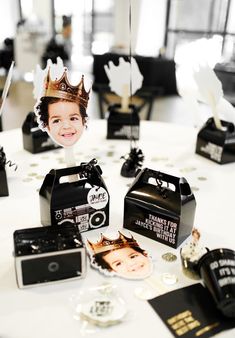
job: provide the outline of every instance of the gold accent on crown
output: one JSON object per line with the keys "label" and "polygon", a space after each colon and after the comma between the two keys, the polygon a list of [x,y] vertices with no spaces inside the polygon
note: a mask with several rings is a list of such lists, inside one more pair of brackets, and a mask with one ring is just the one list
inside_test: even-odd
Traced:
{"label": "gold accent on crown", "polygon": [[67,73],[67,69],[65,69],[60,79],[53,81],[50,76],[50,69],[49,69],[44,81],[44,90],[42,96],[43,97],[52,97],[59,98],[71,101],[80,104],[86,109],[88,104],[90,89],[87,93],[84,86],[84,75],[82,75],[82,77],[80,81],[77,86],[75,86],[71,85],[68,79]]}
{"label": "gold accent on crown", "polygon": [[120,232],[119,233],[119,237],[116,239],[110,239],[105,236],[102,233],[101,235],[101,239],[97,243],[93,243],[88,240],[87,241],[90,248],[92,250],[94,254],[96,254],[112,250],[119,249],[125,247],[135,246],[139,246],[137,242],[134,238],[133,235],[131,238],[127,237]]}

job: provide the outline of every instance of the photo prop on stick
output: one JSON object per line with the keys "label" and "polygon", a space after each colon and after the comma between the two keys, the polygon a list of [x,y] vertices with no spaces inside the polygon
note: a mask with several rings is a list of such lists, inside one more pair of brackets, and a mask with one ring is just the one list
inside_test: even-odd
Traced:
{"label": "photo prop on stick", "polygon": [[129,237],[125,236],[123,233],[119,232],[119,236],[115,239],[106,237],[102,234],[100,240],[95,243],[90,242],[92,241],[87,240],[87,246],[91,261],[91,266],[97,269],[102,273],[108,276],[114,276],[114,275],[128,279],[143,279],[149,277],[152,272],[153,267],[152,265],[152,261],[146,251],[141,248],[133,236]]}
{"label": "photo prop on stick", "polygon": [[57,59],[57,64],[52,64],[49,60],[44,71],[37,68],[36,78],[34,82],[36,87],[34,94],[37,95],[37,102],[35,106],[35,113],[38,118],[38,122],[41,129],[47,132],[53,141],[65,148],[65,158],[67,166],[76,165],[73,156],[72,148],[80,138],[83,132],[86,123],[87,117],[86,111],[88,103],[90,91],[86,91],[84,83],[84,76],[82,75],[80,82],[76,85],[72,85],[69,80],[67,68],[63,67],[61,59]]}
{"label": "photo prop on stick", "polygon": [[[134,94],[137,90],[141,88],[143,80],[143,77],[139,70],[138,64],[135,59],[131,56],[131,63],[125,61],[123,57],[119,57],[119,65],[115,66],[112,61],[109,61],[109,65],[104,66],[105,71],[109,80],[109,84],[112,92],[113,91],[122,98],[121,107],[122,111],[127,111],[129,106],[129,97]],[[129,85],[131,81],[131,86]]]}
{"label": "photo prop on stick", "polygon": [[0,100],[0,117],[2,114],[3,110],[6,99],[11,83],[13,72],[14,65],[14,61],[12,61],[6,80],[2,94],[2,96]]}

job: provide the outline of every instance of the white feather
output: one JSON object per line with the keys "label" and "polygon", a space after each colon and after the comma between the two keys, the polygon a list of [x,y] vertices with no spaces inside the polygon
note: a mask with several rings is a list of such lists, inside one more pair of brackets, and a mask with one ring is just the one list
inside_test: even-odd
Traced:
{"label": "white feather", "polygon": [[202,101],[210,106],[213,114],[215,124],[216,124],[217,129],[223,129],[222,125],[217,113],[217,106],[220,100],[223,96],[222,84],[221,83],[217,77],[214,71],[207,65],[200,65],[198,71],[194,71],[194,78],[196,83],[198,87],[198,91],[200,96],[199,99],[203,100]]}

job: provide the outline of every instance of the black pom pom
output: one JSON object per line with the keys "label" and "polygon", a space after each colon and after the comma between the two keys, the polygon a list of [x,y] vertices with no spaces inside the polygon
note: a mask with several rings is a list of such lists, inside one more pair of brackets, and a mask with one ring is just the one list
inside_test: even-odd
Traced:
{"label": "black pom pom", "polygon": [[130,153],[126,156],[120,157],[125,159],[125,161],[122,166],[121,171],[121,176],[128,177],[134,177],[136,176],[136,172],[142,167],[144,159],[144,156],[142,150],[137,148],[131,148],[131,149]]}

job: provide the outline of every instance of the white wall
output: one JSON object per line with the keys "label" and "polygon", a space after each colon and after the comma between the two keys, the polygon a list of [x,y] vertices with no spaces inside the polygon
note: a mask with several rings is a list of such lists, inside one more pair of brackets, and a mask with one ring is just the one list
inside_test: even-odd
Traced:
{"label": "white wall", "polygon": [[167,1],[165,0],[115,0],[114,21],[115,19],[114,28],[114,45],[118,47],[122,46],[124,51],[129,52],[130,44],[129,10],[129,5],[131,2],[131,36],[132,52],[142,55],[153,56],[157,56],[161,47],[163,48],[165,32],[165,24]]}
{"label": "white wall", "polygon": [[6,38],[12,38],[15,36],[16,30],[16,25],[19,20],[19,14],[18,1],[14,0],[0,0],[0,20],[1,24],[0,35],[0,45],[4,40]]}
{"label": "white wall", "polygon": [[140,17],[139,21],[138,30],[136,33],[138,37],[136,45],[136,50],[137,54],[149,56],[157,56],[159,53],[159,49],[163,47],[164,42],[165,30],[165,22],[166,16],[167,0],[142,0],[140,10]]}

